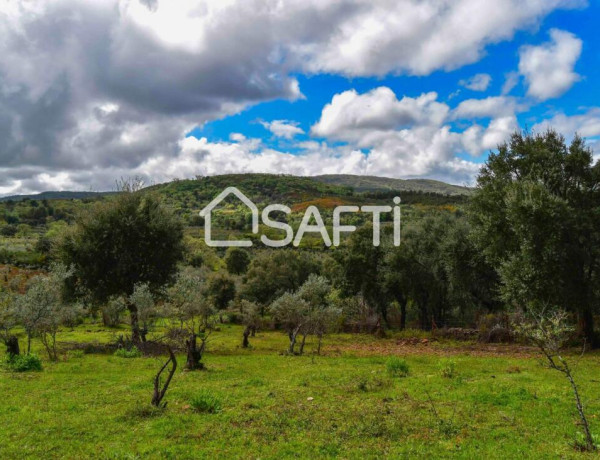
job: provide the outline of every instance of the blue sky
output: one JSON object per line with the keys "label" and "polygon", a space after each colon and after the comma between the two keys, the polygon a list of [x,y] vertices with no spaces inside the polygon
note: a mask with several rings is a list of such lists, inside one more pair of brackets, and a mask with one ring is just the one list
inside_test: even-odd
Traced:
{"label": "blue sky", "polygon": [[[264,144],[272,148],[293,152],[298,152],[297,141],[311,139],[309,132],[312,125],[318,121],[323,108],[335,94],[353,89],[362,94],[380,86],[390,87],[398,96],[416,97],[425,92],[436,91],[442,100],[454,106],[467,99],[500,95],[508,74],[517,71],[519,63],[519,48],[524,45],[539,45],[548,41],[548,31],[554,28],[574,33],[583,43],[583,50],[573,69],[582,79],[561,95],[550,100],[532,103],[532,108],[516,115],[521,128],[531,127],[559,113],[575,115],[600,104],[600,2],[591,2],[585,7],[564,11],[553,12],[537,26],[515,33],[514,38],[488,47],[483,58],[477,62],[449,71],[440,70],[426,76],[401,76],[391,75],[383,77],[354,78],[332,75],[297,75],[304,98],[296,101],[276,100],[252,106],[238,114],[210,122],[192,131],[187,135],[217,141],[228,141],[232,132],[241,133],[250,138],[260,138]],[[291,141],[275,136],[266,128],[259,121],[286,120],[295,121],[307,134],[298,135]],[[491,81],[486,91],[473,91],[462,86],[458,83],[480,73],[491,75]],[[527,87],[521,77],[509,95],[526,98]],[[481,163],[487,158],[487,151],[472,160]],[[482,120],[490,122],[490,116]],[[599,138],[591,136],[590,141]]]}
{"label": "blue sky", "polygon": [[408,178],[422,177],[472,185],[487,154],[517,129],[556,129],[570,139],[576,131],[585,136],[596,155],[600,154],[600,86],[599,1],[575,0],[321,0],[190,0],[182,3],[165,0],[49,0],[34,3],[23,0],[0,0],[0,195],[62,189],[107,190],[118,177],[141,176],[150,182],[238,172],[262,172],[307,175],[342,173]]}

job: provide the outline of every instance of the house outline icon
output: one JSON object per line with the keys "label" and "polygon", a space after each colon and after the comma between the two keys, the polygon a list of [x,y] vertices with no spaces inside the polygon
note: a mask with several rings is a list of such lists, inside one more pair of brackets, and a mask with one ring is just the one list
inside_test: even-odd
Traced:
{"label": "house outline icon", "polygon": [[200,211],[199,215],[205,219],[205,223],[204,227],[205,231],[205,241],[208,246],[215,247],[249,247],[253,245],[252,241],[246,240],[212,240],[211,233],[211,220],[212,210],[224,199],[232,193],[252,211],[252,233],[257,234],[259,231],[259,214],[258,209],[255,204],[238,189],[235,187],[227,187],[204,208]]}

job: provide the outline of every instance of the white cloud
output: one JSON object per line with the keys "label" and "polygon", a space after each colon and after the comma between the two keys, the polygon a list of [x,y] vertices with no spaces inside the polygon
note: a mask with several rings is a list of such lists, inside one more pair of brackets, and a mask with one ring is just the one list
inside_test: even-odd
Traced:
{"label": "white cloud", "polygon": [[527,94],[539,100],[544,100],[557,97],[564,93],[581,77],[574,71],[574,67],[581,53],[582,41],[572,34],[568,32],[552,28],[550,32],[551,41],[538,46],[523,46],[520,50],[519,72],[525,77],[528,85]]}
{"label": "white cloud", "polygon": [[452,112],[453,119],[471,119],[493,117],[491,118],[502,117],[512,115],[516,112],[526,108],[514,98],[503,96],[494,96],[481,99],[470,99],[462,101]]}
{"label": "white cloud", "polygon": [[445,120],[449,109],[447,105],[437,101],[437,93],[433,92],[423,94],[416,98],[406,97],[398,100],[394,92],[388,87],[379,87],[363,94],[358,94],[354,89],[335,95],[330,103],[323,108],[320,120],[311,129],[311,133],[316,136],[346,141],[358,141],[359,145],[369,145],[371,141],[364,139],[379,136],[381,132],[399,129],[403,127],[417,125],[438,125]]}
{"label": "white cloud", "polygon": [[577,133],[583,137],[595,137],[600,136],[600,107],[594,107],[589,109],[583,114],[568,116],[563,113],[558,114],[533,126],[532,130],[538,132],[542,132],[550,128],[552,128],[564,135],[572,138]]}
{"label": "white cloud", "polygon": [[488,87],[491,82],[492,78],[489,74],[481,73],[476,75],[466,80],[460,80],[459,85],[463,86],[468,89],[475,91],[486,91]]}
{"label": "white cloud", "polygon": [[294,138],[295,136],[300,134],[304,134],[304,130],[299,127],[297,122],[285,120],[274,120],[270,122],[261,121],[261,125],[266,129],[270,131],[275,136],[290,140]]}
{"label": "white cloud", "polygon": [[[296,74],[328,73],[352,76],[380,76],[388,74],[426,75],[437,70],[451,70],[480,59],[488,45],[510,39],[516,31],[534,26],[554,9],[578,6],[581,0],[498,0],[489,3],[478,0],[287,0],[192,0],[185,2],[137,0],[48,0],[43,2],[0,0],[0,191],[66,187],[103,189],[112,186],[115,177],[136,173],[152,164],[163,164],[170,158],[178,164],[185,133],[211,120],[223,118],[255,104],[276,99],[296,100],[302,97]],[[442,120],[447,117],[448,107],[436,101],[435,93],[400,100],[381,89],[370,101],[382,104],[381,113],[386,114],[391,107],[392,121],[387,121],[375,112],[336,122],[348,127],[345,132],[326,124],[326,116],[315,130],[319,135],[361,140],[363,145],[382,146],[385,142],[385,130],[396,136],[409,126],[423,128],[417,136],[431,136],[428,144],[440,146],[456,135],[440,132]],[[414,131],[406,131],[401,137],[409,149]],[[278,155],[277,159],[298,165],[301,160]],[[413,171],[435,171],[433,164]],[[246,145],[246,140],[237,137],[232,144]],[[349,134],[354,122],[360,133]],[[477,21],[465,21],[465,16],[478,17]],[[374,165],[372,169],[386,171],[384,166]],[[162,178],[160,169],[152,169]]]}

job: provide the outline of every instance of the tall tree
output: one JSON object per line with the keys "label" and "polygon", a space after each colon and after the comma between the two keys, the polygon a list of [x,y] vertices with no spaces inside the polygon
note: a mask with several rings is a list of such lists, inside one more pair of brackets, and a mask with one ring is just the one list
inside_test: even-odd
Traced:
{"label": "tall tree", "polygon": [[[110,297],[121,295],[129,298],[138,284],[146,283],[153,292],[157,292],[161,287],[172,280],[177,268],[177,264],[183,257],[183,228],[181,223],[170,211],[163,207],[157,197],[150,192],[130,190],[121,193],[112,199],[97,203],[92,209],[79,215],[74,229],[65,235],[58,246],[58,255],[66,265],[73,267],[78,286],[90,294],[91,298],[99,303],[105,303]],[[128,309],[131,316],[132,338],[136,343],[141,340],[137,308],[132,302],[128,302]]]}
{"label": "tall tree", "polygon": [[478,178],[477,190],[472,200],[470,215],[476,243],[491,264],[497,266],[502,280],[501,294],[505,301],[525,309],[534,305],[553,305],[577,313],[583,334],[592,345],[599,345],[594,330],[593,317],[600,301],[600,292],[598,280],[600,264],[600,163],[594,163],[592,153],[581,137],[575,137],[569,146],[564,138],[553,130],[541,134],[515,133],[508,143],[499,146],[498,152],[490,155]]}

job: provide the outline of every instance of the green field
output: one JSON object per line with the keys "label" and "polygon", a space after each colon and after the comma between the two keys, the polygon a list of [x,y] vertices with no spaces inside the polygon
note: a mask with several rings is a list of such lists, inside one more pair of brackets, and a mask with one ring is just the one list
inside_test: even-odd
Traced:
{"label": "green field", "polygon": [[[577,437],[576,418],[570,387],[561,375],[541,366],[532,350],[517,347],[417,340],[405,341],[410,332],[379,339],[364,335],[339,334],[327,337],[322,357],[315,355],[311,341],[304,356],[282,355],[287,338],[280,332],[260,332],[251,341],[251,350],[240,349],[241,326],[224,325],[214,335],[204,359],[207,371],[183,372],[184,356],[179,356],[179,367],[166,397],[167,409],[158,412],[150,409],[153,376],[163,361],[158,358],[122,358],[108,354],[86,354],[81,351],[66,350],[68,343],[108,342],[127,330],[110,330],[96,324],[86,324],[58,334],[64,350],[58,363],[44,362],[43,372],[17,373],[0,370],[0,458],[311,458],[451,457],[458,458],[593,458],[593,454],[579,453],[573,446]],[[586,354],[575,369],[594,432],[600,430],[598,390],[600,354]],[[193,398],[208,393],[221,403],[216,413],[198,413],[190,406]],[[408,377],[391,376],[386,367],[391,355],[403,357],[409,365]],[[35,341],[36,352],[43,357],[39,342]]]}

